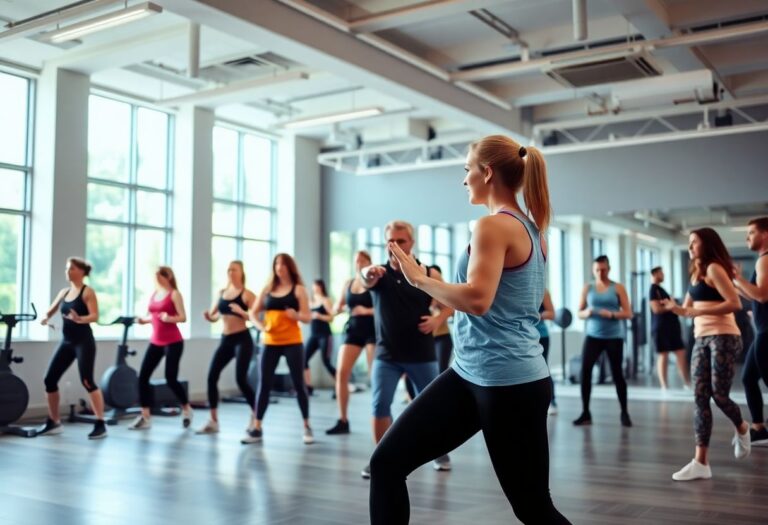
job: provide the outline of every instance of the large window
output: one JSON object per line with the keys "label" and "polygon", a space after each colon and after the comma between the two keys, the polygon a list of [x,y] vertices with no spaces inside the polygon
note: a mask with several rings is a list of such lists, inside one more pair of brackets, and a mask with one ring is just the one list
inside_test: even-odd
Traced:
{"label": "large window", "polygon": [[568,291],[568,274],[567,235],[565,231],[556,227],[550,227],[548,236],[547,253],[548,279],[548,287],[555,309],[567,307],[569,298]]}
{"label": "large window", "polygon": [[227,266],[231,260],[243,260],[249,283],[261,283],[267,278],[271,269],[271,261],[275,251],[275,186],[274,165],[275,145],[273,141],[262,137],[228,128],[216,126],[213,133],[213,155],[214,159],[213,178],[214,196],[212,226],[212,290],[218,290],[225,284]]}
{"label": "large window", "polygon": [[[0,255],[0,311],[9,313],[21,310],[27,311],[27,286],[29,237],[31,212],[31,148],[32,82],[27,79],[10,74],[0,73],[0,166]],[[26,323],[22,323],[21,329],[26,330]]]}
{"label": "large window", "polygon": [[605,250],[605,246],[604,239],[597,237],[591,237],[590,241],[591,253],[591,259],[593,260],[602,255],[606,255]]}
{"label": "large window", "polygon": [[[101,322],[108,322],[120,315],[140,315],[145,312],[149,298],[155,287],[154,275],[158,265],[171,263],[172,193],[172,117],[163,112],[92,94],[89,105],[88,156],[88,189],[86,245],[86,258],[94,265],[90,280],[99,297]],[[97,334],[117,334],[120,330],[99,328]]]}
{"label": "large window", "polygon": [[453,267],[453,234],[451,226],[438,226],[420,225],[417,230],[417,236],[416,249],[419,258],[424,265],[437,265],[441,268],[444,279],[448,281],[452,280],[454,268]]}

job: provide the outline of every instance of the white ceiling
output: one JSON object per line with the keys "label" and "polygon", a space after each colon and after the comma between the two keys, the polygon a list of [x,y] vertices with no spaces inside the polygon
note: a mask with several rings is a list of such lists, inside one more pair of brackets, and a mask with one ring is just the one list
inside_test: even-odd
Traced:
{"label": "white ceiling", "polygon": [[[157,101],[215,87],[242,79],[273,75],[288,69],[308,73],[308,80],[249,90],[250,102],[216,110],[270,128],[287,117],[329,113],[376,105],[394,116],[344,124],[341,128],[370,136],[387,136],[370,130],[392,128],[393,118],[426,120],[436,130],[463,130],[481,132],[497,129],[526,134],[526,124],[587,116],[596,111],[622,112],[632,108],[663,112],[670,107],[672,96],[656,95],[636,101],[622,100],[615,94],[632,92],[624,82],[577,89],[559,84],[537,68],[518,76],[502,75],[465,85],[453,84],[448,75],[496,61],[518,60],[522,47],[467,12],[480,6],[518,32],[519,39],[527,43],[532,61],[543,55],[630,38],[653,39],[673,36],[686,29],[710,23],[715,30],[724,23],[768,22],[768,1],[751,0],[588,0],[588,40],[576,43],[572,32],[572,0],[451,1],[378,0],[352,1],[336,0],[252,0],[154,0],[165,8],[163,14],[84,37],[82,44],[66,49],[36,41],[33,37],[0,40],[0,60],[38,69],[48,66],[66,67],[90,73],[95,83]],[[730,39],[709,44],[650,51],[650,59],[661,70],[671,92],[694,91],[694,86],[675,85],[675,74],[697,70],[710,71],[728,99],[768,95],[768,31],[755,36]],[[15,21],[65,6],[71,2],[56,0],[0,0],[0,20]],[[201,23],[201,80],[190,82],[185,78],[188,60],[188,22]],[[349,26],[382,12],[393,20],[389,28],[366,36],[331,28],[321,18]],[[268,52],[290,61],[291,66],[226,67],[225,62],[251,56],[265,57]],[[310,136],[327,139],[332,133],[328,125],[305,132]],[[288,19],[308,28],[300,34],[286,27]],[[297,11],[295,7],[314,9],[315,19]],[[262,12],[277,13],[281,16],[258,16]],[[120,8],[120,2],[99,12]],[[519,105],[531,108],[523,115]]]}

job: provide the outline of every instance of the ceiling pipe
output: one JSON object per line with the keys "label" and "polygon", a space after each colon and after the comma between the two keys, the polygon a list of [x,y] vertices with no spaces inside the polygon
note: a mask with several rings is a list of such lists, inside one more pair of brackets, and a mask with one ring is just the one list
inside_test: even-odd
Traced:
{"label": "ceiling pipe", "polygon": [[586,0],[573,0],[572,4],[573,6],[573,23],[574,39],[577,41],[583,41],[587,39],[587,13]]}
{"label": "ceiling pipe", "polygon": [[39,14],[32,17],[7,24],[5,31],[0,32],[0,39],[4,40],[20,38],[32,34],[41,32],[47,28],[68,20],[73,18],[91,14],[111,5],[119,2],[121,0],[94,0],[92,1],[82,1],[58,8],[58,9]]}
{"label": "ceiling pipe", "polygon": [[739,38],[743,38],[768,33],[768,21],[763,21],[754,22],[652,40],[625,43],[585,50],[570,52],[532,59],[526,62],[516,62],[476,68],[453,73],[451,77],[454,80],[478,81],[512,77],[540,71],[544,68],[554,65],[576,65],[582,63],[587,63],[604,56],[613,56],[618,53],[634,53],[658,49],[685,46],[695,46]]}
{"label": "ceiling pipe", "polygon": [[200,62],[200,24],[192,22],[189,27],[189,56],[188,71],[187,71],[189,78],[199,78]]}
{"label": "ceiling pipe", "polygon": [[512,105],[508,102],[479,86],[466,82],[452,82],[451,74],[438,66],[376,35],[369,33],[355,33],[353,26],[342,18],[338,17],[303,0],[278,0],[279,2],[338,30],[353,35],[360,40],[398,59],[422,70],[446,82],[453,83],[456,87],[495,105],[500,108],[508,111],[512,109]]}

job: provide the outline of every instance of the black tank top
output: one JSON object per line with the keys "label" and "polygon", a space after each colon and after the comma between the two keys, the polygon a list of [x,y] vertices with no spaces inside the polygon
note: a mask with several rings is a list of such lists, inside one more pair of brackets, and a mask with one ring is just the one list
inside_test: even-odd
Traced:
{"label": "black tank top", "polygon": [[366,290],[360,294],[356,294],[351,291],[352,287],[352,280],[348,287],[346,296],[346,300],[347,306],[350,312],[357,306],[362,306],[368,308],[373,308],[373,303],[372,297],[370,291]]}
{"label": "black tank top", "polygon": [[244,292],[242,290],[236,298],[228,300],[223,298],[223,292],[220,298],[218,304],[218,310],[221,315],[227,315],[240,316],[233,312],[230,306],[233,303],[238,305],[247,312],[248,308],[242,297]]}
{"label": "black tank top", "polygon": [[[327,322],[320,319],[312,319],[310,326],[312,335],[327,335],[331,334],[330,324]],[[325,315],[329,313],[323,304],[311,309],[312,312],[316,312],[320,314]]]}
{"label": "black tank top", "polygon": [[706,284],[705,280],[700,280],[689,288],[689,293],[693,301],[724,301],[724,299],[716,289]]}
{"label": "black tank top", "polygon": [[[757,334],[758,333],[768,332],[768,302],[752,301],[752,306],[753,318]],[[755,270],[750,281],[753,285],[757,285],[757,275]],[[768,255],[768,251],[760,255],[758,258]]]}
{"label": "black tank top", "polygon": [[273,296],[271,293],[267,294],[265,301],[265,310],[280,310],[293,309],[297,311],[299,310],[299,303],[295,293],[295,285],[288,294],[284,296],[278,297]]}
{"label": "black tank top", "polygon": [[67,314],[72,310],[80,316],[85,316],[89,315],[88,307],[82,298],[86,287],[84,284],[76,297],[71,301],[62,300],[60,310],[63,319],[62,332],[64,339],[68,341],[75,342],[84,340],[92,336],[92,332],[90,324],[80,324],[64,317]]}

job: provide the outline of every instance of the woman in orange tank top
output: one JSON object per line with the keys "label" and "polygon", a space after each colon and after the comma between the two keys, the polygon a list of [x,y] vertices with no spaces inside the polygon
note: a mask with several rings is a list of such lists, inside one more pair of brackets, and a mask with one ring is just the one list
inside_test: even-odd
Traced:
{"label": "woman in orange tank top", "polygon": [[732,422],[736,429],[732,443],[735,447],[734,454],[737,459],[745,458],[750,452],[749,425],[742,419],[739,407],[729,396],[735,369],[735,358],[742,348],[742,340],[733,313],[742,307],[737,292],[731,281],[733,274],[733,265],[730,255],[718,234],[709,227],[692,231],[689,238],[690,272],[690,287],[682,307],[668,299],[661,301],[663,309],[694,319],[695,342],[691,363],[691,370],[695,399],[694,423],[696,438],[695,458],[673,476],[673,480],[684,481],[699,479],[708,479],[712,477],[707,455],[712,429],[711,399]]}
{"label": "woman in orange tank top", "polygon": [[303,375],[304,364],[302,333],[298,322],[309,323],[311,319],[308,296],[294,259],[290,255],[282,253],[273,258],[272,275],[267,284],[258,296],[249,312],[250,319],[264,335],[264,349],[261,356],[260,369],[260,385],[256,403],[256,418],[253,426],[241,442],[245,444],[260,442],[263,436],[262,429],[262,421],[269,403],[270,390],[273,383],[275,372],[281,356],[285,356],[304,422],[304,443],[309,444],[314,441],[309,421],[309,403]]}

